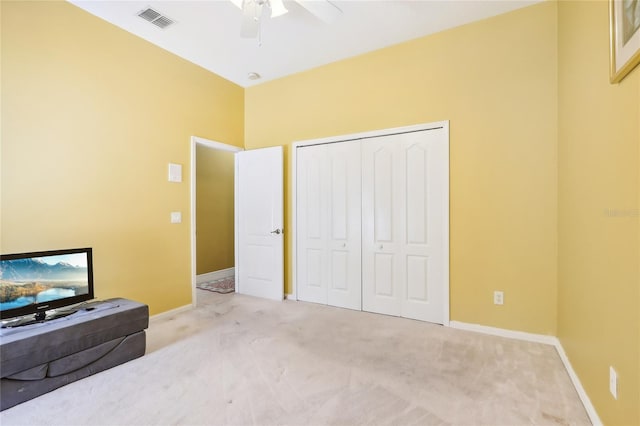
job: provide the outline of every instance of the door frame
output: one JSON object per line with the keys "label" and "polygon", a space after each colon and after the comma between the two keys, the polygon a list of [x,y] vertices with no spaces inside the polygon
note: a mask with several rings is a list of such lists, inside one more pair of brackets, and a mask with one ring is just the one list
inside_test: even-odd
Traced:
{"label": "door frame", "polygon": [[[230,152],[239,152],[245,150],[239,147],[195,136],[190,137],[190,205],[190,228],[191,250],[191,276],[192,298],[192,306],[196,308],[196,283],[197,279],[196,266],[196,147],[199,145],[212,149]],[[234,256],[237,252],[237,229],[234,224]],[[235,187],[235,176],[234,178],[234,204],[237,197],[237,190]]]}
{"label": "door frame", "polygon": [[291,242],[292,246],[291,263],[292,276],[291,293],[285,297],[297,300],[297,224],[297,148],[301,147],[359,140],[365,141],[376,137],[444,128],[447,133],[447,161],[445,165],[446,189],[443,195],[443,224],[446,228],[445,237],[443,242],[444,260],[444,272],[445,288],[443,292],[443,325],[450,326],[450,248],[449,244],[450,236],[450,163],[450,138],[449,120],[392,128],[314,139],[297,141],[292,142],[291,165],[291,200],[292,217]]}

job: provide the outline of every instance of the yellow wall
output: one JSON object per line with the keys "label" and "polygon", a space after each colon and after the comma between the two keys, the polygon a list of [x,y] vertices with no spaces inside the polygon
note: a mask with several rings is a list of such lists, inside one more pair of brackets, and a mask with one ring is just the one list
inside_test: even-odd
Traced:
{"label": "yellow wall", "polygon": [[[66,2],[20,2],[2,1],[2,166],[1,251],[5,253],[85,246],[94,247],[95,286],[98,298],[121,296],[149,303],[152,314],[189,304],[191,300],[190,272],[189,191],[190,136],[196,135],[240,146],[243,142],[243,89],[97,18]],[[183,164],[183,183],[167,182],[168,162]],[[171,211],[182,211],[182,224],[169,224]]]}
{"label": "yellow wall", "polygon": [[[97,297],[125,296],[149,303],[153,314],[190,303],[189,236],[189,137],[196,135],[247,148],[285,145],[287,225],[291,228],[289,147],[292,141],[442,120],[451,120],[451,319],[535,333],[557,334],[598,412],[606,424],[640,424],[640,217],[640,68],[618,85],[608,84],[607,2],[547,2],[244,90],[64,2],[0,2],[2,47],[0,251],[4,253],[81,246],[94,246]],[[615,402],[608,394],[608,365],[618,370],[620,398]],[[168,183],[166,177],[169,161],[184,165],[182,184]],[[287,292],[291,292],[291,235],[287,233]],[[492,290],[505,290],[505,306],[492,305]],[[171,226],[168,213],[182,210],[184,223]]]}
{"label": "yellow wall", "polygon": [[[608,2],[563,2],[559,2],[559,255],[558,336],[600,417],[608,425],[640,425],[640,254],[639,231],[640,185],[639,180],[640,158],[640,69],[636,69],[617,86],[608,83]],[[613,366],[619,374],[619,400],[614,400],[608,392],[609,366]]]}
{"label": "yellow wall", "polygon": [[196,156],[196,218],[197,230],[196,267],[197,275],[234,267],[234,153],[209,148],[202,145],[197,145]]}
{"label": "yellow wall", "polygon": [[[451,319],[455,320],[544,334],[556,334],[557,236],[557,11],[554,2],[538,5],[249,88],[245,95],[245,148],[285,145],[287,154],[293,141],[450,119],[451,199]],[[286,205],[287,227],[291,229],[291,193],[290,164],[286,161]],[[291,233],[287,233],[287,292],[291,292]],[[492,294],[495,289],[505,291],[505,306],[493,306]]]}

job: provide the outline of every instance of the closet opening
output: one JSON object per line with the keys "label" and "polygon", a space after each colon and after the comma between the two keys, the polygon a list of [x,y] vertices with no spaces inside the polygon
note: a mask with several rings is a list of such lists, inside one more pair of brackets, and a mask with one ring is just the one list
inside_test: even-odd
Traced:
{"label": "closet opening", "polygon": [[448,325],[449,321],[449,122],[441,122],[314,140],[297,142],[293,146],[292,176],[293,184],[293,297],[300,300],[421,320]]}

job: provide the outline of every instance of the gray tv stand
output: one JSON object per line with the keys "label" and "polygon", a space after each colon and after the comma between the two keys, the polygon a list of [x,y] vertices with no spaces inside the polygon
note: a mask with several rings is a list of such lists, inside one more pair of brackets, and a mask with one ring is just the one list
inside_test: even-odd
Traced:
{"label": "gray tv stand", "polygon": [[44,322],[18,327],[0,329],[0,410],[4,410],[70,383],[144,355],[146,346],[145,330],[148,326],[149,314],[147,305],[125,299],[117,298],[93,303],[68,316]]}

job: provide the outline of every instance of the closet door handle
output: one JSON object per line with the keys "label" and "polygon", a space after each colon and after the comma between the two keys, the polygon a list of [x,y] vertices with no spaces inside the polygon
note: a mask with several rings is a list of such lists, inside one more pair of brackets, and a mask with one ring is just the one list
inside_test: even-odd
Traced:
{"label": "closet door handle", "polygon": [[282,233],[282,231],[280,229],[276,229],[276,230],[269,232],[272,234],[276,234],[278,235]]}
{"label": "closet door handle", "polygon": [[383,244],[380,244],[379,247],[380,250],[384,249],[383,248]]}

